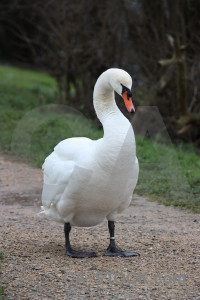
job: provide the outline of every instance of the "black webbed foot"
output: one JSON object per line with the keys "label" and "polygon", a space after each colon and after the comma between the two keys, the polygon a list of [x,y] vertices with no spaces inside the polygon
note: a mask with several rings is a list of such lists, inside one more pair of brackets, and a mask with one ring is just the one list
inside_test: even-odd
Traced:
{"label": "black webbed foot", "polygon": [[74,258],[85,258],[89,257],[87,258],[95,257],[97,256],[95,252],[83,252],[74,250],[71,248],[69,249],[67,249],[66,252],[67,255]]}
{"label": "black webbed foot", "polygon": [[114,232],[115,226],[114,221],[108,221],[108,225],[110,236],[110,244],[107,250],[104,254],[104,256],[114,256],[127,257],[136,256],[140,256],[140,254],[136,252],[130,252],[124,251],[116,246],[115,241]]}
{"label": "black webbed foot", "polygon": [[71,230],[71,226],[70,223],[65,223],[64,226],[65,240],[66,250],[66,254],[71,257],[76,258],[87,258],[96,257],[96,253],[94,252],[84,252],[73,250],[70,243],[69,235]]}
{"label": "black webbed foot", "polygon": [[124,251],[116,246],[117,245],[112,246],[114,245],[109,245],[109,246],[104,254],[104,256],[114,256],[127,257],[136,256],[140,256],[140,254],[136,252],[130,252]]}

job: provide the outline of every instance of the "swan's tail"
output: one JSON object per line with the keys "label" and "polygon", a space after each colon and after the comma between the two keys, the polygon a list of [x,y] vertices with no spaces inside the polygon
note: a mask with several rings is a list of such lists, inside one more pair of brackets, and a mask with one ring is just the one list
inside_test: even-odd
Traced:
{"label": "swan's tail", "polygon": [[58,212],[55,206],[53,205],[49,206],[51,207],[43,206],[41,206],[41,210],[38,214],[38,216],[44,215],[51,219],[55,220],[54,221],[63,223],[64,222],[63,220],[58,213]]}

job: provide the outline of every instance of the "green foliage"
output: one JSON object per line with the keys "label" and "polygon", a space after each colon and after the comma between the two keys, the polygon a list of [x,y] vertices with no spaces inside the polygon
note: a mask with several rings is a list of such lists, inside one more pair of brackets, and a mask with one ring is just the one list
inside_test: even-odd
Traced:
{"label": "green foliage", "polygon": [[0,84],[0,126],[1,130],[0,139],[0,149],[1,149],[7,152],[11,150],[13,132],[19,122],[26,112],[31,110],[39,106],[55,102],[56,84],[55,80],[50,77],[42,72],[30,71],[7,66],[0,66],[0,75],[1,79]]}
{"label": "green foliage", "polygon": [[[1,89],[3,87],[5,87],[10,86],[11,88],[18,89],[22,92],[22,91],[27,93],[30,92],[37,95],[40,94],[44,94],[45,96],[49,95],[52,96],[52,93],[56,91],[57,87],[56,81],[53,78],[42,72],[30,70],[26,70],[10,66],[0,66]],[[31,100],[27,98],[28,102]]]}
{"label": "green foliage", "polygon": [[[50,77],[42,73],[23,70],[4,66],[0,68],[0,75],[2,75],[2,79],[0,83],[0,125],[1,129],[0,142],[0,149],[13,154],[41,168],[41,166],[46,156],[51,153],[56,144],[63,139],[75,136],[85,136],[93,139],[97,139],[103,137],[103,131],[98,129],[95,123],[78,112],[66,106],[54,104],[57,90],[55,81]],[[176,146],[165,145],[161,137],[152,140],[139,136],[137,138],[137,154],[140,166],[140,171],[139,180],[136,188],[136,192],[141,195],[146,195],[166,205],[172,205],[190,209],[196,212],[200,212],[200,178],[199,174],[200,162],[200,158],[195,154],[193,150],[186,147],[180,148]]]}
{"label": "green foliage", "polygon": [[191,209],[195,212],[200,212],[200,177],[199,173],[200,163],[200,158],[193,152],[185,147],[181,149],[177,146],[167,145],[159,143],[157,141],[148,139],[143,137],[137,137],[137,154],[140,165],[140,172],[139,181],[136,190],[137,193],[143,195],[151,196],[151,198],[160,202],[166,205],[172,205],[181,207]]}

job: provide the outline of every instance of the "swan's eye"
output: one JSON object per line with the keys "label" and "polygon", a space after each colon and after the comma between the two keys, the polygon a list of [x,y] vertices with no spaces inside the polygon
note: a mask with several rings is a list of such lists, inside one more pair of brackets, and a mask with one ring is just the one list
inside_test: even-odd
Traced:
{"label": "swan's eye", "polygon": [[132,97],[132,93],[129,89],[127,92],[127,97],[129,101],[129,97],[130,99]]}
{"label": "swan's eye", "polygon": [[122,97],[124,93],[127,92],[127,99],[130,100],[128,99],[132,97],[132,93],[131,90],[122,84],[121,83],[122,89]]}

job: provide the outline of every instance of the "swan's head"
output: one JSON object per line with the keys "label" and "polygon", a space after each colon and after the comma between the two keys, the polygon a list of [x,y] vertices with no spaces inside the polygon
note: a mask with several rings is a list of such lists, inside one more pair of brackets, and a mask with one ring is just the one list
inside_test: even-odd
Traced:
{"label": "swan's head", "polygon": [[135,108],[132,102],[132,94],[131,90],[132,84],[132,79],[130,75],[125,71],[120,69],[110,69],[112,74],[110,78],[110,83],[115,92],[117,92],[123,99],[128,112],[133,113],[135,112]]}

